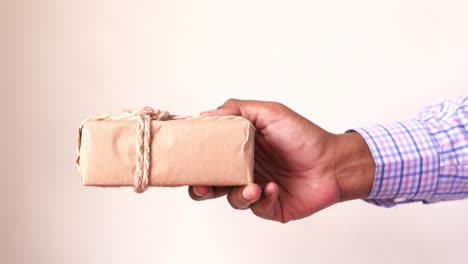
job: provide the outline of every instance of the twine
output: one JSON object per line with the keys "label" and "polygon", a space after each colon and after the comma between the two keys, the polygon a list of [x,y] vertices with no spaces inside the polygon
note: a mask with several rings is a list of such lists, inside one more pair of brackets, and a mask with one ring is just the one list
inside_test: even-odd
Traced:
{"label": "twine", "polygon": [[[119,120],[137,120],[136,133],[136,163],[134,187],[134,191],[138,193],[144,192],[149,187],[149,177],[151,165],[151,122],[154,120],[159,121],[178,120],[183,119],[187,120],[192,119],[217,119],[246,120],[245,118],[238,116],[210,116],[206,117],[196,116],[186,116],[170,115],[167,111],[155,110],[149,106],[137,109],[129,110],[113,115],[106,114],[89,117],[82,122],[79,132],[77,155],[77,163],[79,160],[79,152],[81,137],[81,129],[86,121]],[[255,127],[249,122],[251,127],[255,130]]]}

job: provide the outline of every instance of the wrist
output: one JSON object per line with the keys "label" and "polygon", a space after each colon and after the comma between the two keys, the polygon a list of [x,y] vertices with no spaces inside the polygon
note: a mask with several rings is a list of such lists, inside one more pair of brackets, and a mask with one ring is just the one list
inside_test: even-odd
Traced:
{"label": "wrist", "polygon": [[360,134],[355,132],[351,132],[349,133],[341,134],[336,136],[334,162],[335,176],[340,188],[340,201],[365,198],[371,193],[375,175],[375,162],[371,152],[367,144]]}

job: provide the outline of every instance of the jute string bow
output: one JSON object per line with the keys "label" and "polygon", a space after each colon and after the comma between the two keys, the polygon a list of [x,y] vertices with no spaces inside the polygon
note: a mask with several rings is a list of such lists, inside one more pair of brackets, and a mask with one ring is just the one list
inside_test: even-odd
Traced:
{"label": "jute string bow", "polygon": [[[155,110],[150,107],[144,107],[139,109],[129,110],[113,115],[106,114],[89,117],[83,121],[80,130],[79,135],[81,135],[81,129],[86,121],[115,120],[137,120],[136,131],[136,163],[134,187],[135,192],[140,193],[144,192],[149,187],[149,178],[151,162],[150,156],[151,152],[151,121],[155,120],[162,121],[184,119],[239,119],[246,120],[242,117],[238,116],[220,116],[202,117],[186,116],[170,115],[167,111]],[[80,143],[78,143],[78,159],[79,157],[79,147]],[[252,124],[250,125],[255,129]]]}

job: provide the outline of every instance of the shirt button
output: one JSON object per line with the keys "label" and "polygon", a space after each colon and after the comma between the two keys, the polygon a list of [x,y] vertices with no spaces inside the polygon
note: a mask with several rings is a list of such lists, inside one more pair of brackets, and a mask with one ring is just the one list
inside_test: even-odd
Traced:
{"label": "shirt button", "polygon": [[407,199],[403,197],[398,197],[400,198],[395,198],[394,201],[396,203],[405,202]]}

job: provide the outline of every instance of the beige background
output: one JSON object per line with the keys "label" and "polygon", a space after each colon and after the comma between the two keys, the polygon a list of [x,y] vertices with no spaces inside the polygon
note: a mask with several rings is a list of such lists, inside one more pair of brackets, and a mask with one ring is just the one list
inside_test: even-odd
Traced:
{"label": "beige background", "polygon": [[450,202],[431,205],[412,204],[391,209],[383,209],[358,201],[339,204],[306,219],[284,225],[258,219],[249,212],[232,210],[224,199],[201,203],[190,201],[185,188],[158,188],[137,196],[130,188],[106,189],[81,187],[74,163],[76,131],[81,120],[91,114],[118,111],[124,108],[151,105],[181,114],[194,114],[217,106],[230,97],[281,101],[331,131],[341,132],[351,127],[411,118],[424,106],[468,91],[468,3],[464,1],[238,1],[186,1],[22,0],[4,1],[0,2],[0,78],[2,122],[1,128],[0,263],[377,263],[466,263],[468,208],[468,201]]}

